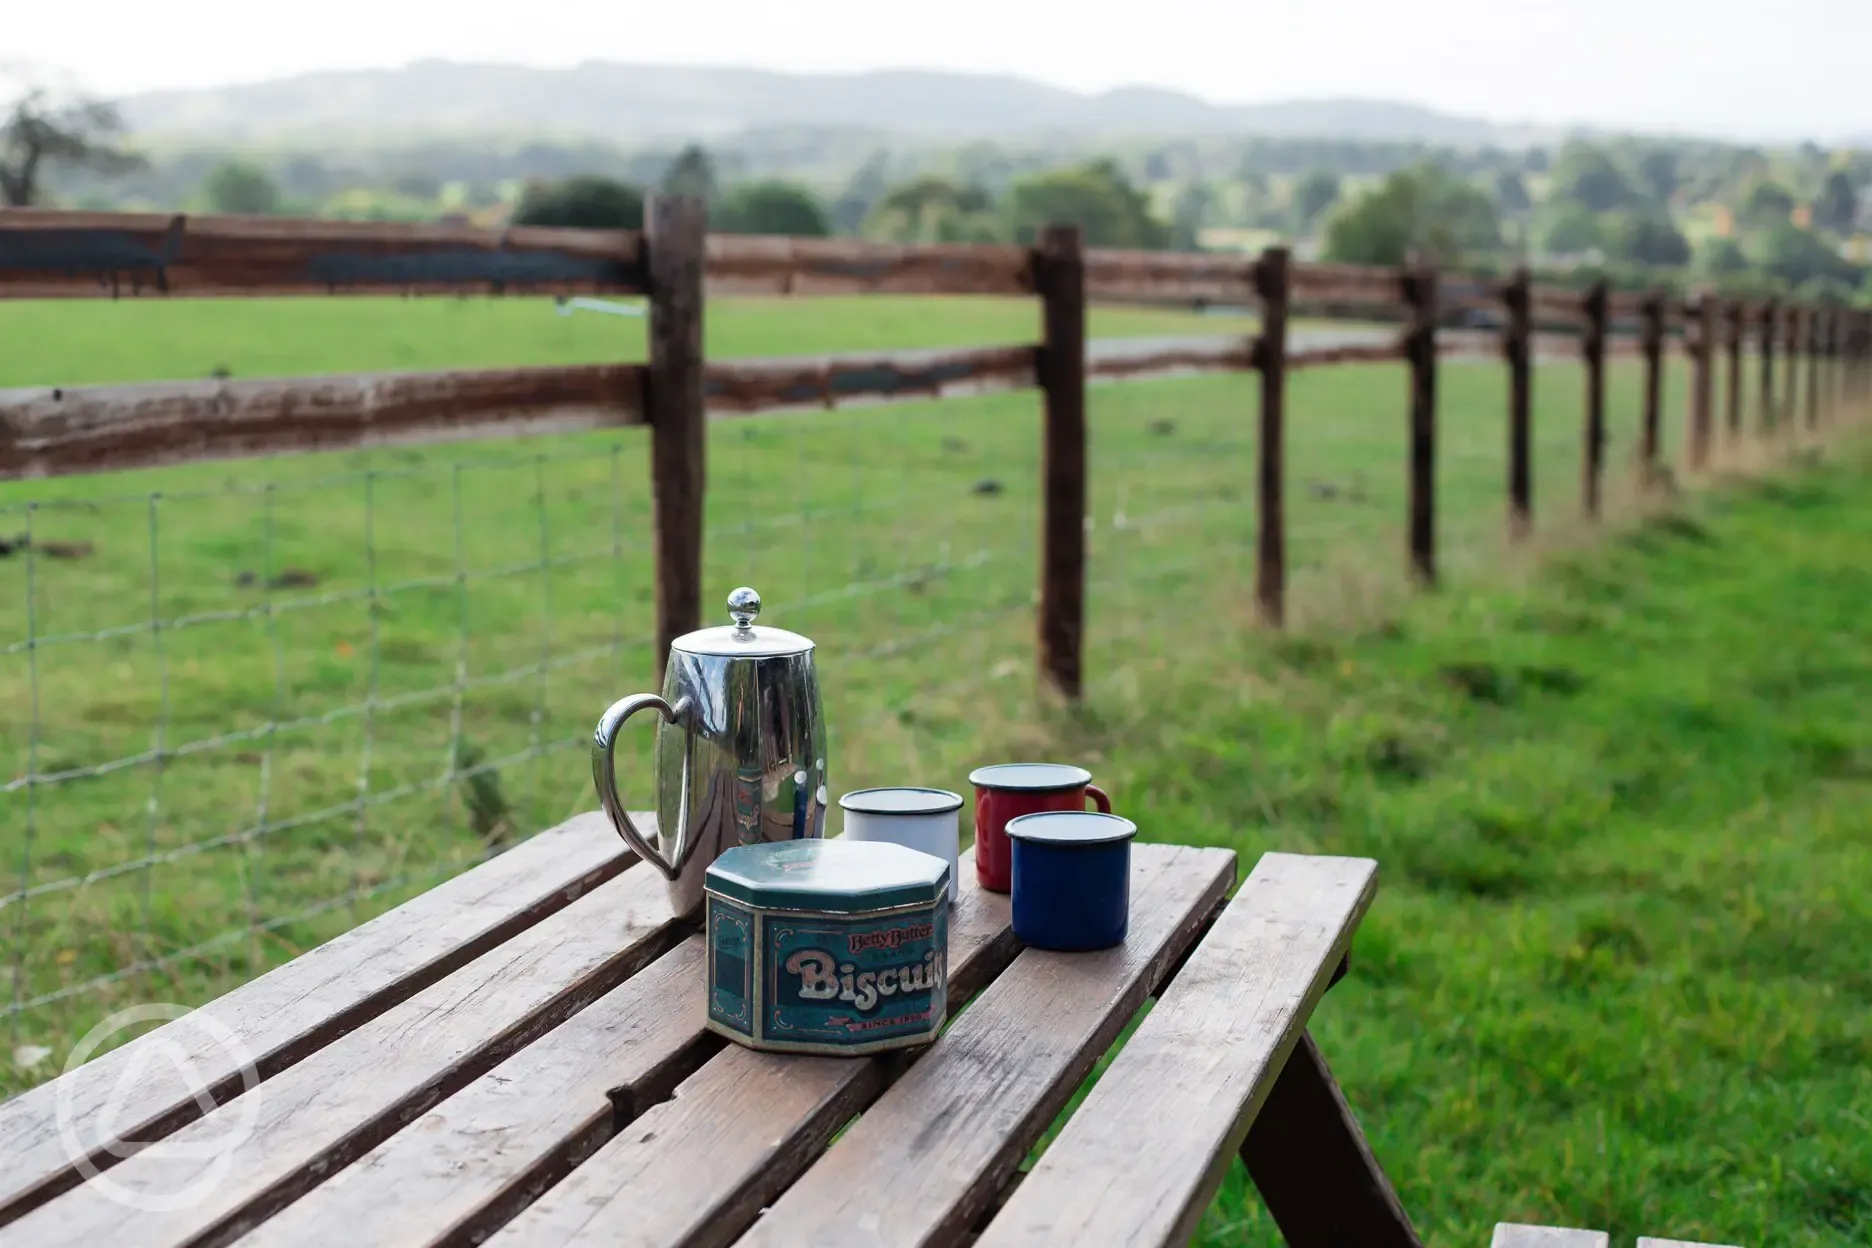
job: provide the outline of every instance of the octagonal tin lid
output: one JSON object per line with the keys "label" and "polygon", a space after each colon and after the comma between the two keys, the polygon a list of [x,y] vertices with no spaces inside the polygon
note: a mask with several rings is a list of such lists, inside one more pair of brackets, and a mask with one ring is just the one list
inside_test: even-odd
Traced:
{"label": "octagonal tin lid", "polygon": [[733,847],[719,856],[706,870],[706,889],[713,893],[758,908],[849,913],[936,902],[947,897],[949,866],[946,860],[892,843],[813,838]]}
{"label": "octagonal tin lid", "polygon": [[695,655],[735,657],[774,657],[795,655],[813,650],[815,643],[810,639],[783,629],[757,626],[753,623],[761,611],[761,599],[756,591],[746,586],[733,590],[727,600],[727,607],[734,624],[701,629],[682,635],[671,642],[672,650]]}

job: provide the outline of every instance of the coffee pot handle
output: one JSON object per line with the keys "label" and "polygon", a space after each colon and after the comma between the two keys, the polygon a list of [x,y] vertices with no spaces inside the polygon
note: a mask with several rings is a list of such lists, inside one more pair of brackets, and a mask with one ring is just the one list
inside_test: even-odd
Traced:
{"label": "coffee pot handle", "polygon": [[689,698],[680,698],[674,706],[660,696],[651,694],[637,694],[620,699],[606,711],[597,725],[592,746],[592,766],[594,782],[605,812],[616,830],[641,859],[654,867],[670,880],[676,880],[687,855],[687,826],[674,829],[674,852],[667,860],[636,828],[616,789],[614,752],[617,738],[626,720],[640,710],[654,707],[668,723],[683,724],[693,706]]}

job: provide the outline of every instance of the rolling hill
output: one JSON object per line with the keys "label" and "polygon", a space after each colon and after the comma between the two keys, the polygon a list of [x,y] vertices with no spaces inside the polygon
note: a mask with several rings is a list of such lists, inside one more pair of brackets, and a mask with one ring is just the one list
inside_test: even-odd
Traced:
{"label": "rolling hill", "polygon": [[548,134],[618,140],[721,136],[758,126],[850,127],[944,139],[1041,134],[1255,135],[1415,141],[1443,145],[1518,144],[1529,132],[1402,103],[1352,98],[1225,106],[1171,90],[1129,87],[1087,96],[1015,76],[893,70],[851,75],[799,75],[744,68],[698,68],[590,62],[563,70],[429,60],[394,69],[323,72],[248,84],[137,95],[123,101],[127,118],[139,132],[189,138],[239,139],[316,134]]}

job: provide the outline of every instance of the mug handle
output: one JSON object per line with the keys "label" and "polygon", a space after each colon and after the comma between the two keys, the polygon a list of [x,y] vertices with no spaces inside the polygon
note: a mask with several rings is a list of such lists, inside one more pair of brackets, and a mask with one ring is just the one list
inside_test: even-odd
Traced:
{"label": "mug handle", "polygon": [[616,830],[642,860],[650,864],[670,880],[675,880],[686,857],[686,826],[676,829],[673,860],[664,858],[636,828],[616,789],[614,752],[617,738],[626,720],[641,709],[655,708],[667,723],[682,724],[688,717],[693,702],[685,696],[673,706],[659,695],[639,694],[620,699],[605,712],[595,730],[592,748],[592,765],[594,784],[606,814]]}
{"label": "mug handle", "polygon": [[1099,813],[1112,814],[1111,800],[1104,790],[1093,784],[1088,784],[1085,791],[1093,800]]}

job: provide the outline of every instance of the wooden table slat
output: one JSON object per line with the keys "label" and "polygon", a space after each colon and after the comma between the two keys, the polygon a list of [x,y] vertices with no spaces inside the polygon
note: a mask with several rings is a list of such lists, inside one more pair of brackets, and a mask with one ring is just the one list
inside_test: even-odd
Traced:
{"label": "wooden table slat", "polygon": [[[628,1105],[656,1104],[690,1070],[683,1057],[722,1046],[704,1027],[702,939],[695,936],[540,1040],[502,1063],[240,1241],[242,1248],[343,1242],[347,1248],[433,1244],[475,1239],[500,1226],[608,1139],[615,1128],[614,1098]],[[1006,898],[977,888],[970,853],[960,862],[962,886],[952,917],[950,986],[957,1001],[998,973],[1015,954]],[[741,1072],[749,1062],[779,1064],[788,1096],[825,1082],[823,1075],[875,1064],[828,1058],[778,1058],[731,1047],[708,1063],[710,1071]],[[553,1221],[542,1216],[529,1243],[545,1238]],[[604,1173],[600,1159],[574,1176]],[[567,1205],[564,1193],[575,1188],[554,1189],[554,1199]],[[642,1226],[662,1211],[642,1210]],[[681,1095],[693,1097],[693,1079]]]}
{"label": "wooden table slat", "polygon": [[1184,1243],[1194,1229],[1337,967],[1375,890],[1377,865],[1369,859],[1265,854],[1230,905],[1110,1067],[978,1241],[980,1248],[1087,1243],[1135,1245]]}
{"label": "wooden table slat", "polygon": [[[163,1146],[128,1158],[103,1177],[122,1190],[168,1196],[201,1184],[207,1189],[180,1209],[140,1210],[92,1181],[0,1230],[0,1247],[112,1244],[114,1248],[226,1242],[369,1149],[403,1124],[621,982],[645,963],[666,951],[681,934],[669,907],[663,878],[645,866],[613,879],[232,1102],[175,1132]],[[252,1120],[218,1182],[207,1182],[224,1155],[205,1145],[237,1133],[248,1115]]]}
{"label": "wooden table slat", "polygon": [[[1065,954],[1028,949],[958,1017],[935,1046],[851,1126],[813,1166],[764,1213],[739,1243],[750,1248],[879,1248],[960,1244],[1025,1155],[1181,954],[1198,937],[1234,881],[1234,854],[1224,850],[1139,845],[1134,856],[1130,931],[1123,946],[1102,952]],[[766,1128],[749,1103],[738,1129],[759,1132]],[[1054,1239],[1053,1244],[1104,1242],[1103,1229],[1094,1238]],[[714,1243],[727,1228],[715,1228],[707,1237]]]}
{"label": "wooden table slat", "polygon": [[1520,1224],[1499,1223],[1495,1228],[1490,1248],[1609,1248],[1610,1238],[1607,1232],[1580,1230]]}
{"label": "wooden table slat", "polygon": [[[760,1207],[809,1163],[833,1132],[880,1092],[906,1057],[896,1053],[861,1059],[767,1054],[729,1045],[676,1090],[673,1099],[649,1109],[489,1242],[535,1248],[578,1241],[625,1245],[676,1243],[696,1237],[719,1244],[746,1227]],[[1010,964],[1018,948],[1010,930],[1008,897],[978,888],[971,850],[961,861],[962,887],[951,922],[950,995],[952,1010]]]}
{"label": "wooden table slat", "polygon": [[[58,1127],[60,1106],[91,1135],[99,1122],[109,1122],[107,1133],[82,1143],[92,1149],[88,1164],[104,1170],[136,1142],[161,1138],[200,1114],[202,1101],[221,1102],[254,1077],[265,1081],[616,875],[634,860],[601,814],[589,814],[547,831],[213,1001],[186,1018],[170,1023],[0,1107],[0,1226],[82,1181]],[[241,1039],[244,1056],[230,1052],[212,1033],[216,1023]],[[243,1077],[243,1060],[252,1061],[252,1074]]]}

